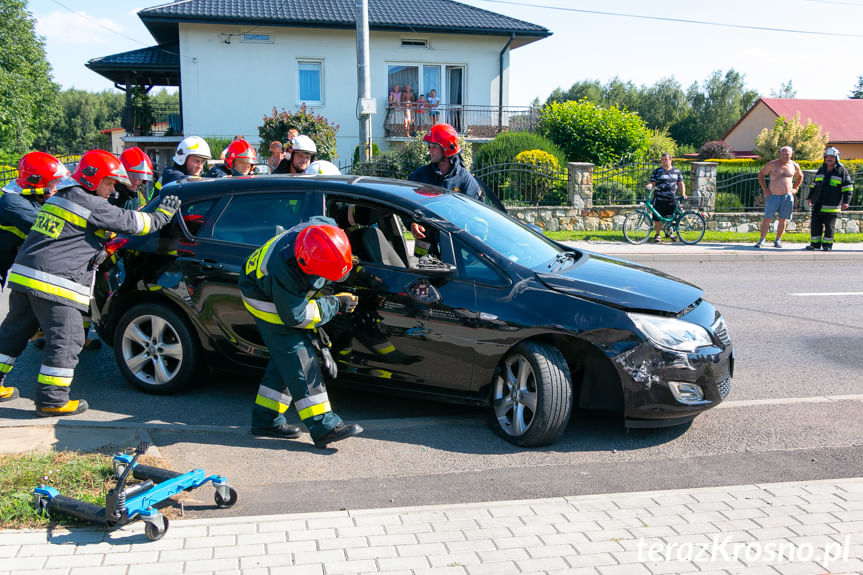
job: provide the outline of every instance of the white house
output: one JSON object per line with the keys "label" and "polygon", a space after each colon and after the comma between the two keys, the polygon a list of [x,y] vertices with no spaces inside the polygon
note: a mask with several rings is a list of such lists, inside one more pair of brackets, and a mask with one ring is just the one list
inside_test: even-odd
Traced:
{"label": "white house", "polygon": [[[356,40],[356,0],[181,0],[142,10],[138,14],[159,45],[91,60],[86,65],[126,90],[164,86],[179,86],[181,110],[153,111],[143,120],[135,109],[128,109],[123,126],[132,134],[126,138],[127,145],[139,145],[154,153],[160,168],[165,168],[169,152],[184,135],[231,137],[240,133],[253,144],[259,141],[257,128],[273,108],[295,110],[303,103],[336,124],[339,161],[350,160],[359,141]],[[449,0],[369,0],[371,94],[377,100],[371,135],[383,150],[406,136],[392,116],[387,124],[387,95],[393,84],[411,84],[416,96],[434,89],[442,102],[442,121],[449,121],[470,140],[487,140],[505,125],[514,109],[508,102],[509,51],[552,34],[546,28]],[[161,120],[164,131],[154,133],[151,127]]]}

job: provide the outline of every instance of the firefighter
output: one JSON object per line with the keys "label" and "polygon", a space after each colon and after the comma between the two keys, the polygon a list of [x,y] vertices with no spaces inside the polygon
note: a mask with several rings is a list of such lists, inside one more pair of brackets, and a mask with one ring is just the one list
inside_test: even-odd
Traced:
{"label": "firefighter", "polygon": [[148,188],[148,182],[153,182],[154,176],[152,163],[148,155],[138,147],[133,147],[125,150],[121,153],[120,160],[124,167],[128,176],[130,184],[129,186],[119,182],[115,185],[115,194],[108,200],[113,204],[128,209],[137,210],[146,205],[152,198],[153,189]]}
{"label": "firefighter", "polygon": [[446,189],[464,193],[478,200],[482,197],[481,189],[478,183],[465,167],[460,154],[461,150],[456,130],[448,124],[434,124],[422,139],[427,143],[430,159],[430,163],[414,170],[408,177],[409,180],[438,186]]}
{"label": "firefighter", "polygon": [[0,199],[0,285],[4,284],[7,273],[12,264],[20,246],[26,238],[40,208],[45,201],[55,190],[60,181],[70,174],[68,170],[58,159],[47,153],[35,151],[24,155],[18,163],[18,177],[3,188],[3,193]]}
{"label": "firefighter", "polygon": [[207,173],[207,177],[213,178],[231,176],[245,176],[251,174],[254,168],[257,158],[255,150],[246,140],[240,139],[232,142],[227,148],[223,164],[214,167]]}
{"label": "firefighter", "polygon": [[196,136],[187,136],[178,145],[173,160],[173,166],[164,170],[159,181],[154,185],[155,189],[159,194],[164,186],[172,182],[192,176],[201,176],[207,161],[212,158],[209,146],[203,138]]}
{"label": "firefighter", "polygon": [[353,313],[359,299],[348,293],[340,293],[333,296],[318,296],[319,292],[328,282],[345,279],[352,267],[351,249],[347,236],[331,219],[315,216],[308,222],[301,223],[271,239],[249,257],[239,281],[244,306],[253,316],[265,343],[270,350],[271,358],[258,390],[253,410],[251,431],[253,435],[296,439],[301,433],[300,427],[286,423],[285,412],[294,400],[300,418],[310,433],[315,445],[322,448],[333,442],[357,435],[362,432],[361,426],[354,424],[346,425],[331,409],[318,354],[332,376],[335,364],[326,346],[320,342],[327,340],[319,328],[339,313]]}
{"label": "firefighter", "polygon": [[848,171],[840,162],[840,153],[838,149],[831,146],[824,151],[824,161],[814,177],[814,188],[807,201],[812,208],[810,230],[810,245],[805,248],[809,250],[815,250],[832,251],[834,241],[835,221],[841,210],[848,209],[853,191],[853,181]]}
{"label": "firefighter", "polygon": [[[103,246],[106,232],[144,235],[157,231],[172,219],[181,203],[176,196],[166,196],[153,214],[122,209],[106,202],[117,182],[129,184],[128,177],[119,159],[104,150],[91,150],[84,154],[71,178],[61,181],[57,190],[43,205],[10,270],[7,280],[10,289],[9,312],[0,326],[0,386],[33,333],[41,326],[46,340],[35,392],[36,413],[40,416],[63,416],[83,413],[88,407],[85,400],[70,400],[69,391],[84,339],[81,314],[89,309],[93,275],[104,255]],[[18,394],[16,389],[3,387],[3,396],[8,398]]]}
{"label": "firefighter", "polygon": [[317,148],[315,142],[309,137],[305,135],[297,135],[291,142],[291,154],[282,160],[274,172],[276,174],[303,174],[312,162],[316,161]]}

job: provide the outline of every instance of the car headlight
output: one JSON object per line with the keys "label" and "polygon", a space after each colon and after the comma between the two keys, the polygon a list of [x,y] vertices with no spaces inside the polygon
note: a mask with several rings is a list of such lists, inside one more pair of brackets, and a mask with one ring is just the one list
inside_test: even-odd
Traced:
{"label": "car headlight", "polygon": [[693,323],[673,318],[668,318],[650,315],[634,313],[629,313],[628,316],[650,341],[660,347],[683,352],[691,352],[699,347],[713,345],[713,341],[705,328]]}

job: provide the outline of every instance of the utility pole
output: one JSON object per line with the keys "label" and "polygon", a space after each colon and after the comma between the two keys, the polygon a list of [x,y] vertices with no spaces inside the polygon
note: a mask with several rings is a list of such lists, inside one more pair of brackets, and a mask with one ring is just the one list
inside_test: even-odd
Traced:
{"label": "utility pole", "polygon": [[360,160],[366,162],[370,161],[372,156],[372,136],[371,115],[375,110],[375,100],[371,98],[369,39],[368,12],[368,0],[356,0],[357,55],[358,89],[359,132]]}

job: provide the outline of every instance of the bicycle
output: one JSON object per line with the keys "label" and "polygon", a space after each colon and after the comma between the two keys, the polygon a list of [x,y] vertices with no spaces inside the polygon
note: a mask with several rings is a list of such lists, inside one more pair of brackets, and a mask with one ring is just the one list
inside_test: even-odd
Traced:
{"label": "bicycle", "polygon": [[[675,235],[683,244],[692,245],[697,243],[703,238],[706,228],[706,222],[704,216],[697,211],[689,209],[685,210],[681,209],[679,201],[675,202],[675,211],[671,216],[665,217],[658,213],[652,204],[653,194],[652,189],[646,202],[641,202],[641,206],[638,210],[627,215],[623,224],[623,233],[626,240],[634,244],[641,244],[648,240],[654,231],[654,221],[662,221],[662,232],[668,239]],[[709,199],[709,195],[698,196],[699,207],[705,205]]]}

